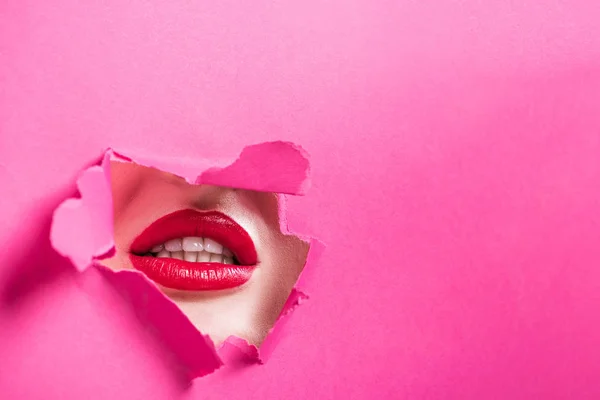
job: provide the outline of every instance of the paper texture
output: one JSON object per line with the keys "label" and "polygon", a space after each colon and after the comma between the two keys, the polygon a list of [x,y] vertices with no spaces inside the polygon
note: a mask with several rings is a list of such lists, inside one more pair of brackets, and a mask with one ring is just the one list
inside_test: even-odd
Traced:
{"label": "paper texture", "polygon": [[[123,162],[134,162],[181,176],[189,182],[248,189],[269,192],[273,191],[295,195],[303,194],[309,183],[309,166],[308,155],[298,146],[291,143],[271,142],[246,147],[238,158],[225,167],[214,167],[210,161],[201,157],[193,161],[138,157],[108,150],[100,166],[92,166],[82,172],[77,182],[80,198],[67,198],[55,211],[51,234],[51,241],[57,251],[70,259],[80,272],[93,265],[93,260],[109,257],[114,250],[112,234],[113,224],[110,179],[110,160],[119,160]],[[117,289],[143,325],[150,327],[161,344],[178,357],[186,376],[193,379],[213,372],[224,364],[223,360],[230,360],[232,366],[264,362],[271,353],[282,332],[276,323],[260,350],[243,339],[231,336],[217,350],[209,337],[204,335],[195,328],[182,311],[140,272],[133,270],[112,271],[96,263],[111,284]],[[320,256],[323,246],[317,239],[308,239],[311,245],[304,269],[310,274]],[[308,296],[295,287],[281,313],[285,317]],[[289,234],[284,205],[278,208],[281,213],[280,228],[283,233]],[[302,287],[307,286],[304,278]]]}
{"label": "paper texture", "polygon": [[[0,289],[4,300],[0,309],[0,397],[31,399],[355,399],[599,399],[600,324],[599,216],[600,180],[600,20],[597,0],[509,1],[351,1],[253,2],[107,0],[102,2],[4,0],[0,6],[0,236]],[[163,155],[173,166],[163,168],[186,174],[183,165],[202,156],[213,163],[192,169],[227,168],[247,145],[275,141],[298,143],[310,155],[311,185],[305,196],[287,196],[285,203],[288,231],[321,239],[327,246],[316,267],[305,271],[310,289],[298,283],[299,290],[311,297],[282,322],[276,348],[264,364],[228,370],[226,365],[182,388],[175,367],[140,329],[136,316],[124,313],[123,299],[102,285],[91,295],[81,279],[99,272],[91,267],[80,273],[50,246],[50,220],[61,199],[73,196],[77,174],[110,147],[141,162]],[[100,248],[109,247],[109,237],[82,238]],[[77,214],[89,205],[74,203],[62,211]],[[305,192],[300,180],[280,190]],[[73,260],[82,268],[91,249]],[[11,279],[25,270],[29,279]],[[51,279],[40,272],[55,271]]]}

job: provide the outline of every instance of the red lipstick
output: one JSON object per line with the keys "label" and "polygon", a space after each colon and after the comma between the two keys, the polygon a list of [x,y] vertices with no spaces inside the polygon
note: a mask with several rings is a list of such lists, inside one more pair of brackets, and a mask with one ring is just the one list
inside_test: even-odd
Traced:
{"label": "red lipstick", "polygon": [[[134,267],[144,273],[151,279],[159,284],[168,288],[193,291],[220,290],[240,286],[249,280],[257,262],[257,254],[253,243],[247,232],[238,224],[225,214],[215,211],[203,212],[191,209],[186,209],[169,214],[159,219],[146,228],[134,241],[130,248],[130,259]],[[232,251],[238,264],[225,264],[213,262],[190,262],[172,258],[157,258],[147,253],[154,247],[172,239],[194,236],[213,239]]]}

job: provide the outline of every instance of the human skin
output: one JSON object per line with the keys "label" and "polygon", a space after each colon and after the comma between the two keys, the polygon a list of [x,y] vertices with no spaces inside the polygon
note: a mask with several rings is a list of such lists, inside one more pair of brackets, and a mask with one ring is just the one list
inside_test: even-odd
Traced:
{"label": "human skin", "polygon": [[248,282],[236,288],[212,291],[184,291],[158,286],[183,312],[202,333],[208,334],[217,346],[231,335],[245,339],[250,343],[259,346],[275,322],[303,268],[308,250],[308,244],[293,235],[285,235],[280,231],[277,194],[205,185],[190,185],[182,178],[159,170],[131,163],[111,161],[111,181],[113,198],[115,253],[113,257],[100,262],[113,270],[134,269],[129,257],[131,244],[143,230],[158,219],[175,211],[186,209],[205,211],[215,210],[226,214],[244,228],[253,241],[258,257],[257,266]]}

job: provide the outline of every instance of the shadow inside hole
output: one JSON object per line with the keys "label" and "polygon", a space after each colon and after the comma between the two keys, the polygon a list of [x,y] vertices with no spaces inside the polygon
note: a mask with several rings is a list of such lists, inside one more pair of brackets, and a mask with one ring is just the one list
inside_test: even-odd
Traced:
{"label": "shadow inside hole", "polygon": [[[114,222],[115,256],[98,261],[112,271],[140,270],[156,283],[160,291],[171,300],[199,331],[210,336],[218,347],[230,336],[239,337],[259,347],[275,324],[306,262],[309,245],[297,237],[281,232],[278,194],[208,185],[189,184],[182,178],[167,172],[129,162],[113,161],[110,164]],[[200,213],[217,211],[232,219],[251,237],[259,260],[248,281],[230,288],[192,289],[173,286],[157,270],[166,270],[178,276],[191,276],[195,268],[215,269],[217,275],[228,268],[225,257],[212,261],[200,260],[200,254],[210,252],[212,257],[215,253],[205,250],[199,252],[182,250],[182,238],[191,239],[189,226],[184,228],[162,224],[160,232],[170,232],[148,242],[143,250],[131,251],[132,244],[159,220],[183,210],[194,210]],[[167,249],[166,243],[173,240],[178,241],[179,250]],[[178,220],[176,224],[185,225],[197,214],[187,215],[184,221]],[[221,242],[218,247],[237,255],[238,248],[227,249]],[[142,303],[132,300],[139,307],[146,307]],[[181,259],[191,255],[193,260]],[[209,237],[199,240],[213,239]]]}
{"label": "shadow inside hole", "polygon": [[[274,254],[288,258],[272,260],[269,280],[254,292],[262,298],[260,304],[252,301],[237,316],[222,317],[234,322],[238,319],[243,320],[262,314],[268,314],[268,318],[263,318],[259,325],[246,324],[247,329],[226,331],[225,337],[236,336],[258,346],[274,326],[285,303],[304,266],[308,252],[308,244],[294,236],[283,234],[279,228],[279,204],[275,194],[240,190],[204,185],[191,185],[170,173],[166,182],[176,186],[182,185],[193,191],[194,195],[187,207],[203,210],[220,207],[220,195],[202,195],[208,193],[249,193],[238,203],[252,213],[263,215],[263,222],[271,226],[270,233],[279,237]],[[210,373],[221,361],[214,353],[214,347],[207,346],[202,334],[210,334],[181,307],[177,313],[176,297],[171,303],[152,285],[140,280],[139,272],[128,271],[135,281],[122,279],[121,274],[103,272],[103,277],[123,297],[145,329],[153,334],[168,352],[172,353],[170,358],[174,363],[173,371],[184,386],[193,378]],[[69,275],[81,278],[70,261],[56,252],[50,243],[50,230],[55,209],[66,199],[80,197],[73,187],[42,203],[46,204],[40,211],[31,213],[28,223],[39,227],[28,234],[30,241],[12,260],[7,260],[11,270],[6,273],[0,295],[5,308],[14,308],[42,285],[48,285],[61,276]],[[135,198],[135,189],[141,182],[133,175],[133,185],[119,194],[128,199]],[[266,202],[257,205],[255,200],[265,196]],[[244,305],[248,299],[240,298],[235,304]],[[200,293],[198,299],[190,298],[191,302],[205,300]],[[186,349],[192,342],[197,348],[192,351]],[[214,291],[205,298],[218,298]],[[253,331],[259,333],[252,336]]]}

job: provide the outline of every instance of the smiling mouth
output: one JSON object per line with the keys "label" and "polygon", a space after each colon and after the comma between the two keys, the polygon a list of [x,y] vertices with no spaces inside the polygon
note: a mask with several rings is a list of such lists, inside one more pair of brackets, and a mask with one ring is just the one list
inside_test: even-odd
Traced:
{"label": "smiling mouth", "polygon": [[131,246],[129,257],[134,267],[144,273],[151,279],[162,286],[174,289],[199,291],[228,289],[242,285],[250,279],[258,261],[255,247],[248,233],[238,224],[226,215],[216,211],[204,212],[190,209],[175,212],[159,219],[149,226],[136,238]]}

